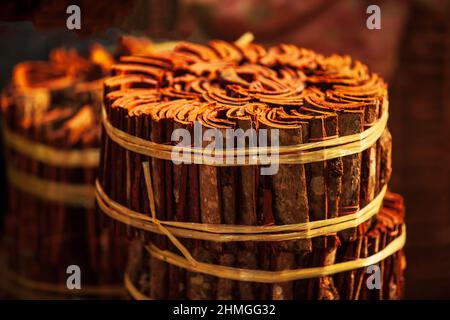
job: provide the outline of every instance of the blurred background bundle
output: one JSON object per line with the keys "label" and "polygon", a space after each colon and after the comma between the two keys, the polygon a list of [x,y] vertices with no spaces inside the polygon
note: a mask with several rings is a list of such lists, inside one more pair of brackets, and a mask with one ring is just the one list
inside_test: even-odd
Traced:
{"label": "blurred background bundle", "polygon": [[[130,33],[160,40],[180,40],[203,41],[213,38],[234,40],[247,31],[252,32],[257,42],[265,44],[292,43],[326,54],[348,54],[368,65],[372,71],[379,73],[389,85],[390,99],[390,127],[394,141],[392,190],[404,196],[407,209],[408,242],[406,248],[408,263],[406,278],[406,298],[450,298],[450,142],[450,99],[448,95],[450,83],[450,2],[445,0],[399,0],[393,1],[323,0],[301,1],[277,0],[136,0],[132,1],[80,1],[82,24],[81,30],[68,31],[64,26],[67,18],[66,9],[71,1],[8,1],[0,3],[0,41],[2,48],[0,55],[0,86],[5,89],[15,64],[25,60],[46,59],[52,49],[63,46],[76,48],[86,54],[94,40],[111,50],[116,47],[117,40],[122,34]],[[366,28],[367,6],[377,4],[381,10],[381,30],[370,30]]]}

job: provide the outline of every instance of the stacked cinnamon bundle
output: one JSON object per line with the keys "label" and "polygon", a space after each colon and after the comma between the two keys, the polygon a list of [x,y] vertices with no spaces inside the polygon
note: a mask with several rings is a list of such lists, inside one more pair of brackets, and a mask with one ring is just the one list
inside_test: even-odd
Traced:
{"label": "stacked cinnamon bundle", "polygon": [[[402,298],[404,291],[404,271],[406,267],[406,261],[403,251],[399,250],[380,262],[377,266],[376,270],[380,270],[379,279],[369,279],[374,273],[363,269],[340,273],[334,276],[335,284],[341,299],[354,300],[367,300],[396,299]],[[404,223],[404,208],[403,199],[400,195],[393,193],[387,192],[383,202],[383,206],[376,218],[375,223],[371,229],[360,235],[352,241],[345,242],[338,248],[337,259],[340,261],[353,260],[351,259],[366,257],[382,250],[399,236],[402,231],[402,226]],[[371,287],[376,284],[375,281],[379,281],[380,287],[375,290]],[[370,286],[366,285],[370,282]]]}
{"label": "stacked cinnamon bundle", "polygon": [[[121,243],[108,232],[101,229],[95,211],[94,190],[93,186],[98,166],[100,131],[101,79],[114,60],[105,49],[98,45],[93,45],[88,59],[73,50],[57,49],[51,52],[49,61],[33,61],[20,63],[14,68],[12,81],[2,97],[2,125],[6,154],[5,158],[8,180],[8,208],[5,223],[5,244],[8,264],[6,277],[9,281],[9,290],[18,297],[52,297],[79,296],[116,297],[122,293],[120,267],[125,259],[117,252]],[[69,290],[65,284],[69,275],[66,271],[72,264],[81,268],[81,290]]]}
{"label": "stacked cinnamon bundle", "polygon": [[[140,230],[141,242],[131,254],[126,286],[134,296],[155,299],[332,299],[369,297],[350,290],[348,277],[352,278],[372,261],[379,262],[401,250],[405,236],[400,210],[391,224],[379,212],[391,171],[391,137],[386,127],[388,106],[386,85],[380,77],[369,72],[365,65],[346,56],[326,56],[292,45],[279,45],[268,48],[245,42],[230,43],[215,40],[206,45],[179,43],[173,51],[122,57],[121,63],[112,67],[112,76],[104,81],[104,110],[101,161],[97,190],[97,202],[102,211],[130,230]],[[275,161],[278,165],[275,175],[262,175],[260,170],[268,164],[263,161],[250,162],[259,153],[252,153],[251,133],[233,153],[206,152],[212,139],[195,137],[199,130],[214,129],[225,137],[223,145],[236,145],[235,137],[227,133],[254,129],[257,145],[263,140],[259,133],[268,128],[270,138],[279,137]],[[382,267],[386,287],[393,276],[401,293],[402,259],[392,258],[389,267]],[[178,141],[177,128],[193,134],[195,141]],[[188,161],[172,161],[174,152],[187,152]],[[236,156],[244,153],[244,163],[238,161]],[[356,259],[344,264],[348,256]],[[383,298],[400,296],[382,294]],[[222,161],[229,156],[232,162]]]}

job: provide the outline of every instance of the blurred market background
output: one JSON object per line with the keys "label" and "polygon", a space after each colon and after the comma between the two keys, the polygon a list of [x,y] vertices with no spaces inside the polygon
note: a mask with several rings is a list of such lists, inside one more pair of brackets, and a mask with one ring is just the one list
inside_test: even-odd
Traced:
{"label": "blurred market background", "polygon": [[[404,196],[407,209],[408,240],[406,249],[408,262],[406,284],[406,297],[412,299],[429,299],[450,298],[450,42],[450,1],[444,0],[392,0],[388,1],[334,0],[310,0],[306,1],[284,0],[149,0],[114,1],[19,1],[1,1],[0,9],[0,88],[4,87],[10,77],[13,66],[20,61],[32,59],[46,59],[50,49],[61,46],[72,46],[82,50],[95,40],[111,48],[121,34],[130,33],[149,37],[156,40],[173,40],[186,39],[200,42],[210,38],[234,40],[247,31],[254,33],[257,42],[268,44],[283,42],[292,43],[324,53],[348,54],[368,65],[371,70],[382,75],[390,85],[390,129],[394,138],[392,190]],[[66,30],[67,5],[78,3],[82,12],[81,30],[71,31]],[[374,4],[381,8],[381,30],[370,30],[366,28],[367,7]],[[3,205],[7,190],[1,191]]]}

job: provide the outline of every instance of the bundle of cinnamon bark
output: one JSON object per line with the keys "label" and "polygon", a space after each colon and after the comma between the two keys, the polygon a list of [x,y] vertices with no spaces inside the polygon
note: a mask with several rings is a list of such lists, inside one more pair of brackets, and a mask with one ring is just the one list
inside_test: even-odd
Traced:
{"label": "bundle of cinnamon bark", "polygon": [[[221,234],[226,225],[242,233],[246,227],[299,225],[348,217],[355,219],[362,208],[382,200],[391,172],[391,136],[382,124],[387,118],[387,86],[379,76],[369,72],[365,65],[346,56],[326,56],[292,45],[279,45],[268,48],[246,42],[229,43],[214,39],[206,45],[182,42],[171,51],[122,57],[120,63],[112,67],[112,76],[104,81],[104,120],[100,172],[96,187],[98,203],[102,211],[120,222],[113,224],[140,236],[140,242],[130,254],[130,264],[135,272],[128,274],[128,289],[136,292],[136,279],[147,279],[137,285],[152,299],[289,299],[298,298],[319,299],[362,298],[346,287],[350,281],[335,274],[290,281],[267,277],[266,271],[298,270],[332,265],[351,256],[360,256],[379,249],[355,249],[363,240],[366,245],[386,236],[380,214],[351,226],[313,236],[288,237],[278,233],[278,239],[252,234],[248,241],[234,234]],[[272,175],[260,175],[263,164],[219,165],[192,162],[176,164],[165,152],[178,143],[171,138],[176,129],[184,129],[194,134],[196,123],[203,129],[216,129],[226,135],[226,130],[278,129],[280,147],[292,147],[280,157],[278,172]],[[352,153],[336,143],[337,156],[331,156],[328,147],[336,141],[361,136],[361,142],[352,140]],[[395,262],[384,268],[385,274],[397,267],[396,280],[402,277],[399,259],[392,258]],[[306,144],[312,152],[321,154],[313,160],[305,160],[309,155],[302,149]],[[375,126],[379,133],[369,145],[363,146]],[[238,274],[264,271],[256,276],[233,276],[233,269]],[[230,267],[224,273],[214,272],[214,266]],[[198,262],[205,267],[208,271],[199,271]]]}
{"label": "bundle of cinnamon bark", "polygon": [[[8,204],[5,222],[5,243],[8,273],[2,277],[8,279],[9,291],[17,297],[31,296],[39,298],[76,296],[101,297],[116,297],[122,295],[120,267],[125,262],[118,249],[122,244],[112,236],[110,231],[101,229],[95,210],[94,191],[93,186],[98,166],[100,133],[101,80],[114,60],[107,51],[98,45],[93,45],[89,57],[84,57],[74,50],[60,49],[52,50],[49,61],[31,61],[18,64],[14,69],[11,83],[2,96],[2,127],[6,154],[5,158],[8,181]],[[68,277],[67,268],[72,265],[80,267],[82,290],[69,290],[65,284]]]}

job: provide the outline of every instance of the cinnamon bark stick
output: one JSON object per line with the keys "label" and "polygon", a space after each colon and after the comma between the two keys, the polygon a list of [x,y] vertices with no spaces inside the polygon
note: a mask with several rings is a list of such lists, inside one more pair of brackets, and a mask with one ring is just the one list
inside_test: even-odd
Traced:
{"label": "cinnamon bark stick", "polygon": [[[219,186],[220,188],[219,174],[218,169],[212,166],[203,166],[199,166],[199,177],[200,197],[201,223],[218,224],[222,223],[221,214],[221,200]],[[217,287],[217,281],[214,277],[197,274],[196,279],[198,282],[198,291],[200,295],[199,298],[204,297],[212,297],[216,295]],[[217,263],[217,257],[222,249],[220,244],[212,242],[212,243],[203,242],[199,248],[202,252],[198,252],[199,260],[208,263]]]}
{"label": "cinnamon bark stick", "polygon": [[[258,225],[257,213],[258,203],[258,175],[259,177],[258,167],[252,166],[244,166],[239,168],[240,172],[239,199],[239,215],[237,221],[238,225]],[[245,242],[243,243],[239,243],[239,250],[237,256],[238,267],[253,269],[258,269],[257,245],[252,242]],[[239,299],[248,300],[253,300],[257,298],[257,290],[258,285],[248,282],[238,282],[239,294]],[[252,129],[251,122],[240,121],[239,126],[241,129],[245,130]]]}
{"label": "cinnamon bark stick", "polygon": [[[287,165],[283,164],[278,167],[278,172],[268,178],[270,185],[271,198],[272,200],[268,209],[276,224],[289,224],[307,222],[309,221],[309,216],[305,169],[303,165]],[[311,241],[308,239],[300,240],[284,242],[273,246],[275,253],[273,259],[273,268],[276,270],[283,270],[295,267],[295,253],[303,253],[311,251]],[[281,123],[271,122],[270,116],[262,121],[266,128],[279,130],[279,142],[280,146],[287,146],[303,143],[303,134],[305,123]],[[274,284],[272,288],[272,295],[273,299],[293,299],[293,282],[283,282],[285,283]]]}
{"label": "cinnamon bark stick", "polygon": [[377,158],[377,175],[378,181],[376,189],[378,193],[383,186],[389,182],[392,170],[392,136],[387,128],[383,133],[378,142],[377,149],[378,147]]}
{"label": "cinnamon bark stick", "polygon": [[[356,212],[360,207],[361,156],[361,154],[356,154],[343,157],[343,171],[344,173],[342,177],[342,193],[340,203],[339,214],[344,215],[348,213]],[[351,112],[339,115],[339,134],[343,136],[353,134],[359,133],[362,131],[363,123],[363,114],[360,112],[349,113]],[[355,235],[355,229],[350,229],[339,234],[345,239],[352,239]]]}
{"label": "cinnamon bark stick", "polygon": [[[165,162],[155,158],[151,158],[151,175],[154,194],[155,206],[157,218],[161,220],[166,220],[165,202],[166,193],[164,176],[165,178]],[[166,299],[168,295],[168,264],[151,256],[150,265],[150,297],[154,299]],[[151,131],[150,135],[151,141],[158,143],[165,143],[164,124],[162,121],[152,121],[151,126]],[[160,248],[165,249],[167,246],[167,241],[164,236],[154,235],[153,237],[155,242]]]}
{"label": "cinnamon bark stick", "polygon": [[[238,170],[235,168],[225,168],[219,168],[220,180],[220,188],[222,203],[222,215],[223,223],[236,225],[238,185]],[[234,299],[237,286],[236,281],[219,278],[217,281],[217,299],[222,300],[230,300]],[[237,246],[233,242],[232,244],[223,244],[221,253],[219,256],[218,264],[233,267],[236,263],[236,258],[235,254],[237,251]]]}

